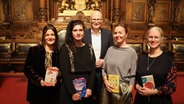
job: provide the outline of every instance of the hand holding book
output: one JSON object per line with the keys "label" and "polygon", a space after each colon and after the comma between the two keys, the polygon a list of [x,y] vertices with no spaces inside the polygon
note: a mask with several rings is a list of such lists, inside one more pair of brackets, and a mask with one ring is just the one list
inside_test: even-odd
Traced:
{"label": "hand holding book", "polygon": [[142,81],[143,87],[146,87],[150,89],[154,89],[155,87],[155,85],[153,75],[145,75],[147,76],[143,76],[141,77]]}
{"label": "hand holding book", "polygon": [[108,81],[111,86],[113,86],[112,92],[117,93],[119,93],[119,76],[117,75],[108,75]]}
{"label": "hand holding book", "polygon": [[80,96],[81,98],[85,96],[86,94],[86,83],[87,83],[85,78],[83,77],[79,77],[81,78],[74,79],[73,82],[75,88],[77,92],[81,92]]}
{"label": "hand holding book", "polygon": [[48,67],[46,70],[45,78],[44,81],[47,85],[48,86],[55,86],[56,82],[57,82],[57,78],[59,69],[56,67]]}

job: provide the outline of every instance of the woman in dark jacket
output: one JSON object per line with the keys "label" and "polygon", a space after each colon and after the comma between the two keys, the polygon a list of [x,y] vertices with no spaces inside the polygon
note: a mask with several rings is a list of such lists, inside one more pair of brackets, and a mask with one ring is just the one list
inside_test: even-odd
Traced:
{"label": "woman in dark jacket", "polygon": [[45,81],[45,76],[47,68],[54,69],[57,73],[59,69],[57,68],[59,63],[58,41],[58,37],[56,28],[52,25],[51,24],[47,24],[44,28],[43,30],[42,39],[42,44],[36,46],[30,47],[25,63],[24,69],[24,73],[27,78],[28,78],[27,97],[27,101],[31,104],[58,104],[59,95],[59,91],[60,85],[59,80],[54,80],[53,83]]}

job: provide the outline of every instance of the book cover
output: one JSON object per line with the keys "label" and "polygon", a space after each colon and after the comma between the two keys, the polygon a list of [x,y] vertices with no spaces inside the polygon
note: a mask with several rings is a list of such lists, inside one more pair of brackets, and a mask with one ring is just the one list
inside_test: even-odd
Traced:
{"label": "book cover", "polygon": [[112,91],[112,92],[117,93],[119,93],[119,76],[117,75],[108,75],[108,78],[109,84],[113,86],[114,88]]}
{"label": "book cover", "polygon": [[141,77],[143,86],[149,88],[150,89],[154,89],[155,87],[155,85],[153,75],[145,75],[147,76],[143,76]]}
{"label": "book cover", "polygon": [[58,70],[60,70],[56,67],[50,67],[46,69],[46,72],[44,81],[47,82],[51,83],[55,83],[58,73]]}
{"label": "book cover", "polygon": [[81,92],[80,98],[81,96],[81,98],[85,96],[86,92],[86,83],[87,83],[85,78],[84,77],[80,77],[80,78],[73,80],[73,83],[75,88],[77,92]]}

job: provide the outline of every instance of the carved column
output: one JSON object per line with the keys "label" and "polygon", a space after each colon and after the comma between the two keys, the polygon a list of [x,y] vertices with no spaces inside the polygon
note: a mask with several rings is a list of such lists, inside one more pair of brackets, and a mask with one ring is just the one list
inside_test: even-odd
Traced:
{"label": "carved column", "polygon": [[0,1],[0,22],[1,22],[4,20],[3,16],[4,18],[3,13],[3,4],[1,0]]}
{"label": "carved column", "polygon": [[11,18],[10,11],[10,5],[9,0],[2,0],[3,8],[4,19],[6,19],[3,21],[7,22],[10,22]]}
{"label": "carved column", "polygon": [[50,17],[50,10],[49,12],[50,8],[50,4],[49,6],[50,2],[49,1],[51,0],[47,0],[47,7],[46,5],[47,13],[47,20],[49,23]]}
{"label": "carved column", "polygon": [[113,0],[110,0],[110,12],[111,10],[110,15],[110,21],[112,24],[113,20]]}
{"label": "carved column", "polygon": [[46,1],[44,0],[40,0],[40,8],[45,8],[46,6]]}
{"label": "carved column", "polygon": [[173,27],[172,25],[173,29],[176,29],[178,27],[179,23],[178,24],[179,20],[178,21],[179,17],[180,7],[179,9],[180,0],[174,0],[173,5],[173,12],[172,10],[173,18],[172,16],[173,24],[172,23]]}
{"label": "carved column", "polygon": [[114,0],[114,4],[113,13],[113,23],[119,23],[120,19],[120,13],[119,15],[120,9],[119,10],[120,6],[119,8],[120,5],[120,0]]}
{"label": "carved column", "polygon": [[148,26],[150,27],[154,26],[153,17],[154,19],[155,12],[155,8],[156,0],[148,0]]}
{"label": "carved column", "polygon": [[47,14],[46,1],[47,0],[40,0],[40,22],[44,23],[45,21],[46,23]]}

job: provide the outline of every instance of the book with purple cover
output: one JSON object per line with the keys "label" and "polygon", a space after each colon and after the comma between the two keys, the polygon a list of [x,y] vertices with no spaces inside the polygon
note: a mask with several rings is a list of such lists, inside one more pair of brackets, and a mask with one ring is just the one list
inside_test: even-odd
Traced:
{"label": "book with purple cover", "polygon": [[145,75],[147,76],[143,76],[141,77],[142,81],[143,87],[146,87],[150,89],[154,89],[155,87],[155,85],[153,75]]}
{"label": "book with purple cover", "polygon": [[73,83],[75,88],[77,92],[81,92],[81,96],[80,94],[81,98],[85,96],[86,92],[86,84],[87,82],[85,78],[83,77],[79,77],[81,78],[75,79],[74,78]]}

